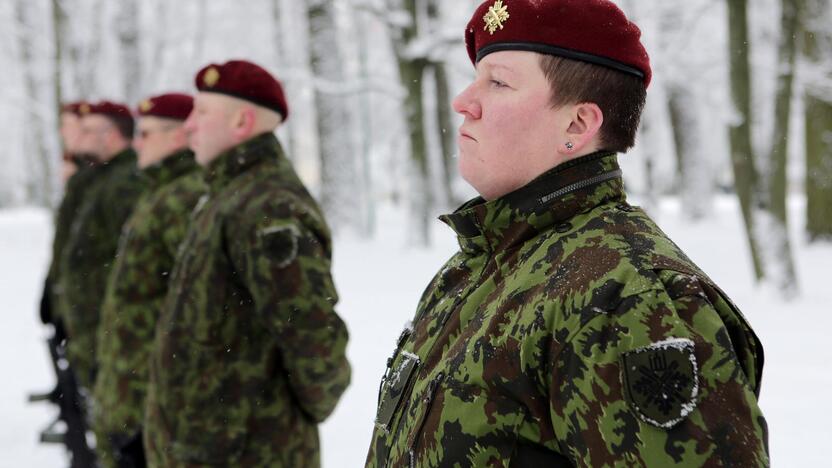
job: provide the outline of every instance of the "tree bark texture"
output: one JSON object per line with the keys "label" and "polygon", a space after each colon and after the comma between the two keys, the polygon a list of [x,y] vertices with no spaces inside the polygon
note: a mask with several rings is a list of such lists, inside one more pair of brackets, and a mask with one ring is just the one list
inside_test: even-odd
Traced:
{"label": "tree bark texture", "polygon": [[759,243],[755,233],[754,207],[755,189],[759,178],[757,172],[751,138],[751,81],[749,57],[749,41],[747,11],[747,0],[728,0],[728,20],[731,93],[736,116],[735,121],[730,127],[731,158],[737,195],[739,199],[756,280],[764,279],[765,274],[760,255]]}

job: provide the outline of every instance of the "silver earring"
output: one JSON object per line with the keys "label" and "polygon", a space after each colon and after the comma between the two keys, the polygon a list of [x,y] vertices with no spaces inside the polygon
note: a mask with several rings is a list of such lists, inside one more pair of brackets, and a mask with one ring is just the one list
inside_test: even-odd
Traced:
{"label": "silver earring", "polygon": [[571,142],[567,142],[565,145],[565,146],[567,149],[568,150],[572,150],[574,147],[573,143]]}

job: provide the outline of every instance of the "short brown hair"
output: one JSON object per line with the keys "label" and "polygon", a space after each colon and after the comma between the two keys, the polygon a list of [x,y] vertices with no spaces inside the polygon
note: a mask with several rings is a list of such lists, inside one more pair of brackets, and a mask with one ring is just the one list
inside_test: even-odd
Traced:
{"label": "short brown hair", "polygon": [[135,128],[135,122],[133,118],[129,116],[121,116],[105,115],[106,118],[111,121],[116,128],[119,133],[124,139],[128,140],[132,140],[134,136]]}
{"label": "short brown hair", "polygon": [[557,56],[541,54],[540,66],[550,85],[551,91],[550,103],[554,109],[569,104],[591,102],[599,106],[605,119],[599,132],[603,150],[625,152],[633,146],[646,98],[646,89],[642,78],[601,66]]}

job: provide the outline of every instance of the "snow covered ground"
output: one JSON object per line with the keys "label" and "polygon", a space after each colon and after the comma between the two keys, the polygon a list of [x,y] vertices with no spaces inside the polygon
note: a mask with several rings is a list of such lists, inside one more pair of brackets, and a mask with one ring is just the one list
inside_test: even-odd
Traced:
{"label": "snow covered ground", "polygon": [[[754,287],[736,206],[732,198],[720,198],[714,218],[696,225],[684,221],[677,200],[664,200],[656,217],[663,229],[735,299],[754,326],[766,348],[766,363],[761,403],[769,424],[773,466],[829,466],[824,447],[832,438],[828,392],[832,384],[831,350],[827,337],[832,327],[832,290],[828,281],[832,260],[832,245],[808,246],[799,233],[794,235],[803,296],[786,304],[774,294]],[[339,310],[351,329],[349,356],[353,365],[353,382],[333,416],[322,427],[324,468],[363,467],[375,409],[378,384],[386,360],[404,323],[412,316],[416,302],[428,280],[457,246],[451,232],[437,221],[434,247],[428,250],[404,248],[404,220],[399,214],[388,211],[380,213],[381,229],[376,240],[368,241],[347,237],[336,240],[335,279],[341,295]],[[52,420],[56,411],[47,404],[25,404],[27,392],[50,389],[53,379],[43,339],[46,331],[38,324],[36,308],[49,253],[51,230],[48,213],[26,209],[0,212],[0,364],[0,467],[60,468],[64,464],[62,448],[37,445],[37,433]],[[793,205],[796,230],[803,224],[799,200]]]}

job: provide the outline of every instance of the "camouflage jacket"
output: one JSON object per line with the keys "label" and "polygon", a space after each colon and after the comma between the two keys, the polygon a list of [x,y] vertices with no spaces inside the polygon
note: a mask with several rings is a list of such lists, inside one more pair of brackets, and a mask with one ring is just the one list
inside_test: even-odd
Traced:
{"label": "camouflage jacket", "polygon": [[491,202],[475,199],[442,220],[457,232],[460,249],[432,280],[420,301],[413,324],[404,330],[381,384],[377,417],[366,466],[371,467],[658,466],[767,466],[767,428],[757,403],[763,356],[759,341],[734,305],[656,226],[642,211],[626,203],[616,155],[598,153],[559,166],[519,190]]}
{"label": "camouflage jacket", "polygon": [[150,362],[150,383],[145,424],[145,442],[150,466],[304,467],[320,465],[317,425],[332,412],[351,377],[345,354],[348,330],[333,309],[338,298],[330,275],[331,239],[320,210],[295,173],[273,134],[263,134],[220,155],[205,171],[210,193],[199,202],[178,258],[157,330],[157,345]]}
{"label": "camouflage jacket", "polygon": [[62,293],[58,286],[60,282],[57,277],[59,272],[60,259],[69,234],[72,223],[79,211],[83,198],[84,193],[91,184],[92,177],[96,172],[91,164],[81,160],[78,164],[78,171],[67,180],[64,189],[64,194],[55,215],[54,224],[54,234],[52,248],[52,258],[47,275],[47,289],[43,294],[49,294],[52,313],[56,317],[60,315],[58,307],[59,297]]}
{"label": "camouflage jacket", "polygon": [[144,407],[148,375],[148,361],[155,336],[155,327],[179,246],[184,239],[190,214],[200,197],[207,191],[202,175],[191,151],[186,149],[141,172],[149,187],[139,199],[131,216],[125,224],[118,250],[117,260],[109,277],[101,312],[101,322],[98,328],[98,369],[94,394],[96,405],[95,428],[101,434],[121,433],[130,437],[140,430],[144,415]]}
{"label": "camouflage jacket", "polygon": [[68,336],[68,354],[80,384],[90,389],[93,382],[95,369],[95,345],[99,314],[109,272],[114,262],[123,225],[131,213],[144,185],[136,168],[136,153],[131,149],[127,149],[106,163],[95,167],[82,203],[72,225],[61,259],[59,270],[60,287],[63,293],[60,299],[61,309]]}

